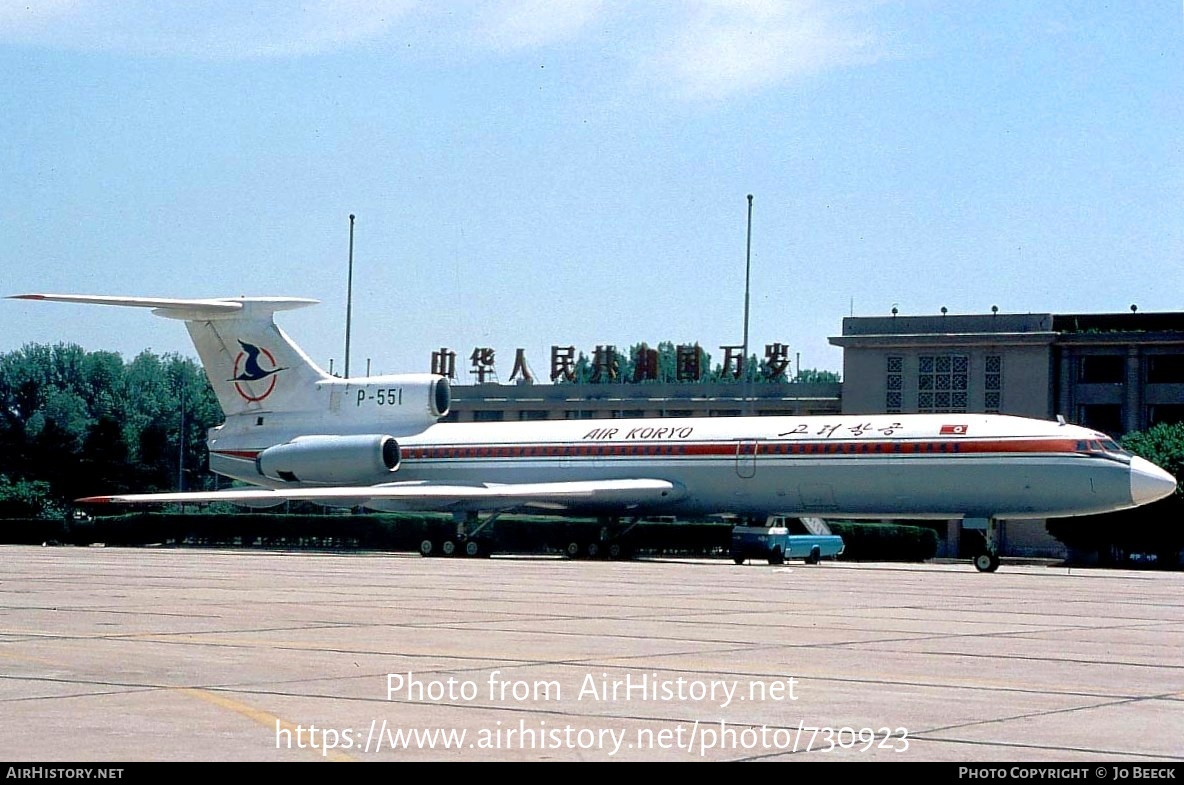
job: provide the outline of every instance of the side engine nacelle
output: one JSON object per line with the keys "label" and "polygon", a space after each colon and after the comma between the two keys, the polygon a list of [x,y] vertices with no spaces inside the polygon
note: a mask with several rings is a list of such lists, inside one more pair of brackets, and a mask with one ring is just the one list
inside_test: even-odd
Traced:
{"label": "side engine nacelle", "polygon": [[400,462],[400,449],[395,439],[388,435],[307,435],[263,450],[256,459],[256,467],[260,474],[273,480],[330,485],[358,483],[370,484],[397,470]]}

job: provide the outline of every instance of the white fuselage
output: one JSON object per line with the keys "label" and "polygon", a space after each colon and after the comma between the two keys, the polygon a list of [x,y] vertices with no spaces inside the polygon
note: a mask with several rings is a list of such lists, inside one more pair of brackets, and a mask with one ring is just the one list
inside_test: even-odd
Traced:
{"label": "white fuselage", "polygon": [[[1007,416],[975,414],[887,415],[858,416],[696,418],[500,423],[436,424],[409,432],[361,418],[348,427],[352,433],[387,433],[397,439],[402,457],[398,469],[354,477],[353,484],[422,482],[466,485],[565,482],[585,480],[664,479],[680,490],[663,501],[631,506],[589,504],[585,512],[766,515],[771,513],[872,518],[1030,518],[1078,515],[1123,509],[1146,500],[1138,498],[1149,482],[1159,492],[1171,476],[1122,451],[1105,435],[1078,426]],[[273,421],[257,427],[251,422],[231,422],[211,433],[211,469],[234,478],[273,488],[293,486],[261,476],[255,464],[256,455],[271,445],[316,432],[306,423]],[[424,503],[385,502],[369,505],[381,509],[432,508]],[[440,504],[438,509],[464,509],[464,505]]]}

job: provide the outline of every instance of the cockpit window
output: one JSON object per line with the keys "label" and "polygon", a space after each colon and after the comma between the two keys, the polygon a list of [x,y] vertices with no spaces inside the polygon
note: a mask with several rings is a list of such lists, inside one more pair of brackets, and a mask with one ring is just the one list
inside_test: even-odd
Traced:
{"label": "cockpit window", "polygon": [[1101,438],[1078,442],[1078,451],[1089,454],[1105,456],[1109,458],[1123,462],[1129,462],[1132,456],[1115,441],[1108,437],[1099,437]]}

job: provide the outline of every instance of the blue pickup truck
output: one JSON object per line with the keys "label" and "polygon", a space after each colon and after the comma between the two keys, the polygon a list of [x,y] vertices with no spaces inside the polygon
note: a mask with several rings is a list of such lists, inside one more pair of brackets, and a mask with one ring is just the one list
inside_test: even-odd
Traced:
{"label": "blue pickup truck", "polygon": [[844,544],[840,536],[832,534],[822,519],[803,519],[771,516],[763,526],[741,525],[735,526],[732,531],[730,554],[736,564],[741,564],[750,559],[766,559],[770,565],[782,564],[787,559],[802,559],[808,564],[816,564],[823,559],[835,559],[843,552]]}

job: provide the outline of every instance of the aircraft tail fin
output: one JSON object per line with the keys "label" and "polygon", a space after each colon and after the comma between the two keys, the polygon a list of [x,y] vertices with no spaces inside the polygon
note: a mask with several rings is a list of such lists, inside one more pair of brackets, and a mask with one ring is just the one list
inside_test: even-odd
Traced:
{"label": "aircraft tail fin", "polygon": [[317,304],[316,300],[303,298],[247,297],[201,299],[174,299],[85,295],[27,294],[12,297],[20,299],[150,308],[155,315],[184,321],[226,417],[247,413],[304,411],[314,407],[316,383],[330,378],[274,323],[273,312]]}

